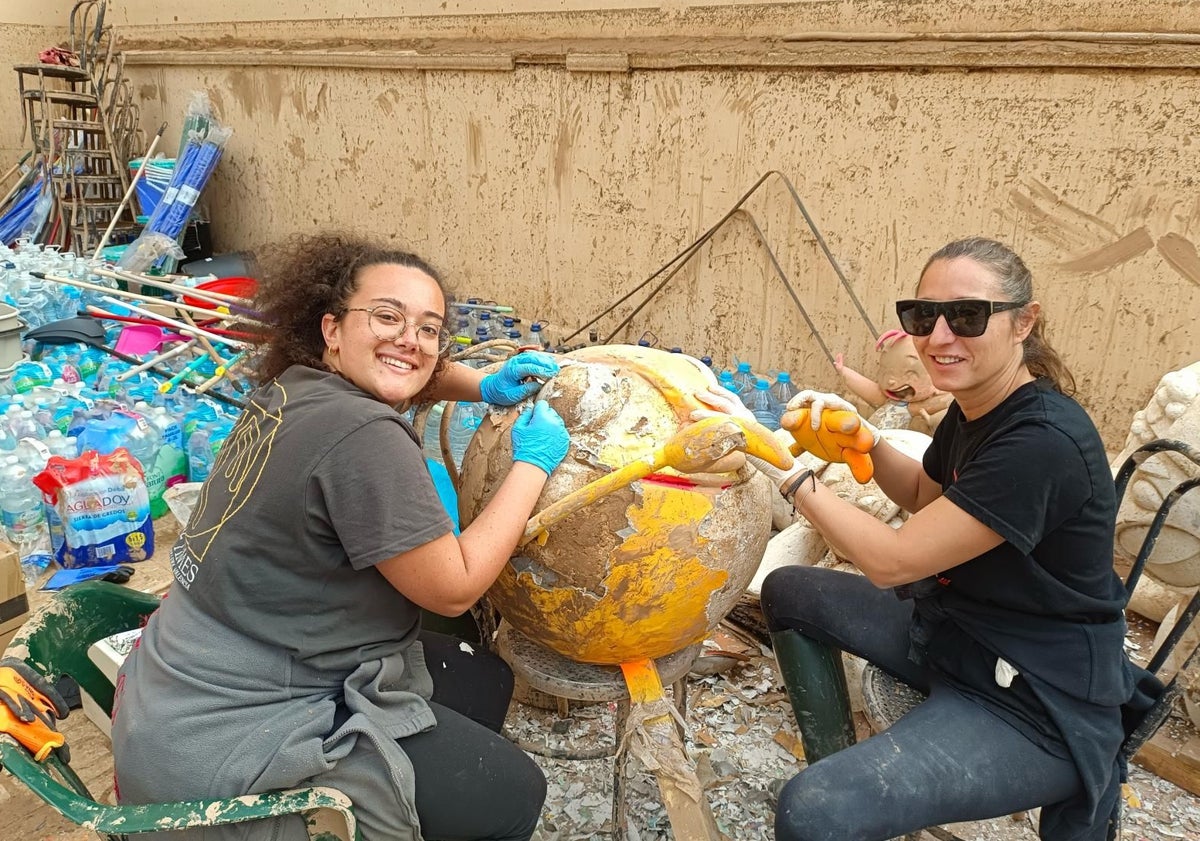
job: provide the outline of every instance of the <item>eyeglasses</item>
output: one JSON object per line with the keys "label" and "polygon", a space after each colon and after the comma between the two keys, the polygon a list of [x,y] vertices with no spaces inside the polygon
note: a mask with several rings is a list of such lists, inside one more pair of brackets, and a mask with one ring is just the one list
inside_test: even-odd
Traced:
{"label": "eyeglasses", "polygon": [[[361,311],[368,314],[368,324],[372,332],[380,341],[393,342],[405,333],[410,322],[402,312],[388,305],[378,305],[370,308],[358,307],[346,307],[345,311]],[[434,322],[415,325],[418,348],[427,355],[437,356],[448,350],[453,340],[451,333]]]}
{"label": "eyeglasses", "polygon": [[946,301],[932,301],[911,299],[896,302],[896,311],[901,325],[905,332],[915,336],[927,336],[932,333],[940,316],[944,316],[948,327],[957,337],[970,338],[981,336],[986,331],[990,317],[995,313],[1022,308],[1029,302],[996,302],[979,299],[965,299]]}

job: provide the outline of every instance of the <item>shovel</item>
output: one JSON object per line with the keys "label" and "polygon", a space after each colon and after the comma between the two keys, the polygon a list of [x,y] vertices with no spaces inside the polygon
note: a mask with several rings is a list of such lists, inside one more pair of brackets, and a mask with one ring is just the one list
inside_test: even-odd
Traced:
{"label": "shovel", "polygon": [[107,339],[106,331],[101,323],[89,317],[73,317],[48,323],[28,331],[25,335],[25,339],[32,339],[42,344],[60,345],[65,344],[83,343],[103,349],[104,343]]}
{"label": "shovel", "polygon": [[[116,358],[135,366],[143,364],[143,360],[118,351],[106,345],[107,336],[103,325],[95,319],[81,316],[54,321],[30,330],[25,334],[25,338],[44,344],[56,345],[82,343],[96,348]],[[240,408],[245,408],[245,403],[218,393],[210,393],[206,396],[223,403]],[[157,364],[147,370],[169,381],[176,373]]]}
{"label": "shovel", "polygon": [[146,354],[159,352],[164,344],[183,341],[183,337],[177,334],[169,333],[157,326],[131,324],[122,328],[114,348],[120,352],[138,356]]}

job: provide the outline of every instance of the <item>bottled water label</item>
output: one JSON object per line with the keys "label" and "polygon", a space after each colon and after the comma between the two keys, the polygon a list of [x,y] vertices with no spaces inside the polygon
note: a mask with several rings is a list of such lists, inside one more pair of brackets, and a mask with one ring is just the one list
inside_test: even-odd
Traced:
{"label": "bottled water label", "polygon": [[5,506],[0,512],[4,527],[11,540],[15,543],[26,540],[44,521],[44,513],[40,504],[21,510],[11,510]]}

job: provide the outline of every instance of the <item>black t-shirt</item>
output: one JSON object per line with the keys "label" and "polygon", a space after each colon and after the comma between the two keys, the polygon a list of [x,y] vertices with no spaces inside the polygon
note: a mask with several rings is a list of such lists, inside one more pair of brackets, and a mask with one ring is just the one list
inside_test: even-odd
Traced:
{"label": "black t-shirt", "polygon": [[[940,483],[946,498],[1003,537],[1004,544],[906,589],[916,599],[912,632],[914,653],[947,682],[983,704],[1050,752],[1072,758],[1085,785],[1081,797],[1043,810],[1043,837],[1073,837],[1092,821],[1103,820],[1113,805],[1118,777],[1116,753],[1123,736],[1120,708],[1133,694],[1133,672],[1123,650],[1125,591],[1111,564],[1116,501],[1112,477],[1100,436],[1082,408],[1042,378],[1021,387],[985,416],[969,421],[953,403],[924,456],[925,473]],[[995,681],[996,659],[1003,658],[1020,672],[1009,688]]]}
{"label": "black t-shirt", "polygon": [[1021,613],[1076,622],[1110,622],[1122,615],[1124,590],[1111,565],[1116,502],[1112,477],[1101,439],[1090,419],[1076,402],[1054,390],[1045,379],[1021,387],[998,407],[979,419],[967,421],[956,403],[952,404],[924,457],[924,471],[941,485],[946,498],[1005,539],[1004,543],[974,559],[942,573],[938,580],[966,598]]}

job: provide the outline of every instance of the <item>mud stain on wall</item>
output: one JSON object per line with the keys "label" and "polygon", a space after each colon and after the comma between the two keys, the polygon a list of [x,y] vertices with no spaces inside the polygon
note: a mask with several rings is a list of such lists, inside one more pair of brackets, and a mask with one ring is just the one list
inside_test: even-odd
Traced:
{"label": "mud stain on wall", "polygon": [[399,103],[399,92],[394,88],[388,88],[375,99],[376,104],[385,115],[391,117],[394,113],[394,103]]}
{"label": "mud stain on wall", "polygon": [[560,121],[554,147],[553,183],[556,190],[561,193],[564,185],[570,178],[572,151],[580,129],[581,115],[577,107],[571,109],[564,119]]}
{"label": "mud stain on wall", "polygon": [[1121,238],[1121,232],[1108,222],[1068,202],[1038,179],[1026,179],[1023,184],[1012,189],[1009,194],[1010,204],[1025,217],[1024,224],[1031,225],[1041,237],[1065,250],[1075,252],[1089,252],[1101,248]]}
{"label": "mud stain on wall", "polygon": [[293,157],[302,162],[306,160],[305,145],[303,137],[298,135],[294,135],[284,144]]}
{"label": "mud stain on wall", "polygon": [[317,90],[314,104],[309,108],[307,76],[302,76],[296,81],[291,94],[291,102],[296,114],[309,123],[317,123],[328,110],[329,84],[322,81]]}
{"label": "mud stain on wall", "polygon": [[1166,261],[1175,271],[1195,285],[1200,286],[1200,257],[1194,244],[1179,234],[1169,233],[1159,239],[1156,245],[1160,253]]}
{"label": "mud stain on wall", "polygon": [[1059,267],[1070,271],[1085,272],[1102,272],[1124,263],[1152,249],[1155,243],[1147,227],[1143,226],[1107,245],[1080,257],[1059,263]]}
{"label": "mud stain on wall", "polygon": [[228,73],[228,89],[245,114],[262,117],[263,112],[269,112],[274,122],[278,123],[285,94],[290,85],[282,72],[266,70],[250,73]]}

